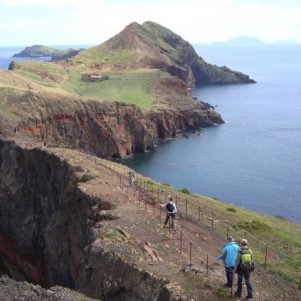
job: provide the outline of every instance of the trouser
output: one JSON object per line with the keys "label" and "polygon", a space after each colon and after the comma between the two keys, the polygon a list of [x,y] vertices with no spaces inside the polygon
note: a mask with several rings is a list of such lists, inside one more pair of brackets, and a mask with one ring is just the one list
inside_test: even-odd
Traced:
{"label": "trouser", "polygon": [[232,287],[233,283],[233,276],[234,270],[234,266],[232,267],[225,267],[227,280],[227,285],[230,287]]}
{"label": "trouser", "polygon": [[250,279],[250,272],[248,271],[244,271],[246,272],[239,272],[238,274],[237,291],[240,295],[241,294],[242,288],[243,279],[244,277],[245,281],[247,288],[248,295],[251,296],[253,295],[253,290]]}
{"label": "trouser", "polygon": [[171,226],[172,227],[174,227],[175,213],[167,213],[166,218],[164,224],[165,226],[167,224],[170,218],[172,219]]}

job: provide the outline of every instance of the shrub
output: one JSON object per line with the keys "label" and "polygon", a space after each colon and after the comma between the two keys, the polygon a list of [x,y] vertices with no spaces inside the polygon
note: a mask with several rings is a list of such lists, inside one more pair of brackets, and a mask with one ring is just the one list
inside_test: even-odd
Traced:
{"label": "shrub", "polygon": [[180,189],[179,190],[179,191],[185,194],[191,194],[191,193],[188,189],[184,188]]}
{"label": "shrub", "polygon": [[227,290],[223,288],[218,288],[217,292],[216,293],[217,296],[223,299],[230,299],[231,297],[231,296]]}
{"label": "shrub", "polygon": [[236,212],[238,211],[233,207],[230,207],[226,209],[227,211],[235,213]]}
{"label": "shrub", "polygon": [[124,237],[122,233],[121,232],[117,230],[112,230],[114,231],[101,231],[97,234],[97,238],[102,239],[107,239],[118,238],[118,237],[122,238]]}
{"label": "shrub", "polygon": [[78,182],[82,182],[84,183],[89,181],[93,179],[94,177],[90,175],[85,173],[86,174],[82,174],[84,175],[78,177]]}
{"label": "shrub", "polygon": [[259,220],[251,220],[253,221],[244,222],[240,222],[236,224],[238,228],[240,228],[246,230],[250,232],[267,232],[271,231],[271,227],[265,223]]}

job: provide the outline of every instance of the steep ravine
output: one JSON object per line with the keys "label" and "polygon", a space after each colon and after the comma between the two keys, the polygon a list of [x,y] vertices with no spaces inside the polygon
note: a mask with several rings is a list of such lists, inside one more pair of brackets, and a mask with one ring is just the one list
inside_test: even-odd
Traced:
{"label": "steep ravine", "polygon": [[95,237],[94,225],[102,220],[102,212],[113,211],[116,204],[106,200],[103,196],[90,195],[81,187],[77,173],[83,170],[77,166],[72,166],[55,154],[43,149],[23,149],[12,141],[0,140],[0,268],[0,272],[5,273],[16,279],[24,279],[48,287],[59,285],[78,290],[91,297],[106,300],[171,300],[171,294],[160,279],[149,273],[138,268],[130,260],[126,260],[125,254],[130,254],[126,247],[113,249],[114,245],[108,245]]}

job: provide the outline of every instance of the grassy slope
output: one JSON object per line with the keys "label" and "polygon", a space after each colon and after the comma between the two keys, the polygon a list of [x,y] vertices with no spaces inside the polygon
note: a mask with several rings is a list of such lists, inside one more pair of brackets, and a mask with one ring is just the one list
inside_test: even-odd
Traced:
{"label": "grassy slope", "polygon": [[[174,106],[178,103],[180,107],[185,107],[190,104],[190,100],[185,96],[163,87],[160,80],[173,80],[171,76],[164,72],[156,69],[127,69],[123,71],[110,70],[110,68],[102,71],[95,70],[88,67],[84,64],[40,62],[34,62],[19,62],[15,64],[15,69],[10,73],[10,79],[4,83],[8,85],[13,82],[12,86],[16,86],[16,78],[20,81],[25,81],[24,88],[34,87],[41,90],[52,92],[84,97],[117,101],[136,105],[143,109],[150,109],[155,105],[165,107],[167,102]],[[83,73],[96,73],[109,76],[109,80],[92,82],[80,80]],[[0,75],[0,84],[3,82]]]}

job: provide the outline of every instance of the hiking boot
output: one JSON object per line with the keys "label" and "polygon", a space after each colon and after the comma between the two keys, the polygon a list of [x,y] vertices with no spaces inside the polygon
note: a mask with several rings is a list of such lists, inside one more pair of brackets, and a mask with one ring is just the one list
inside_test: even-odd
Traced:
{"label": "hiking boot", "polygon": [[247,294],[246,299],[252,299],[254,297],[252,295],[248,295]]}
{"label": "hiking boot", "polygon": [[241,297],[241,293],[236,291],[234,294],[234,296],[239,297]]}

